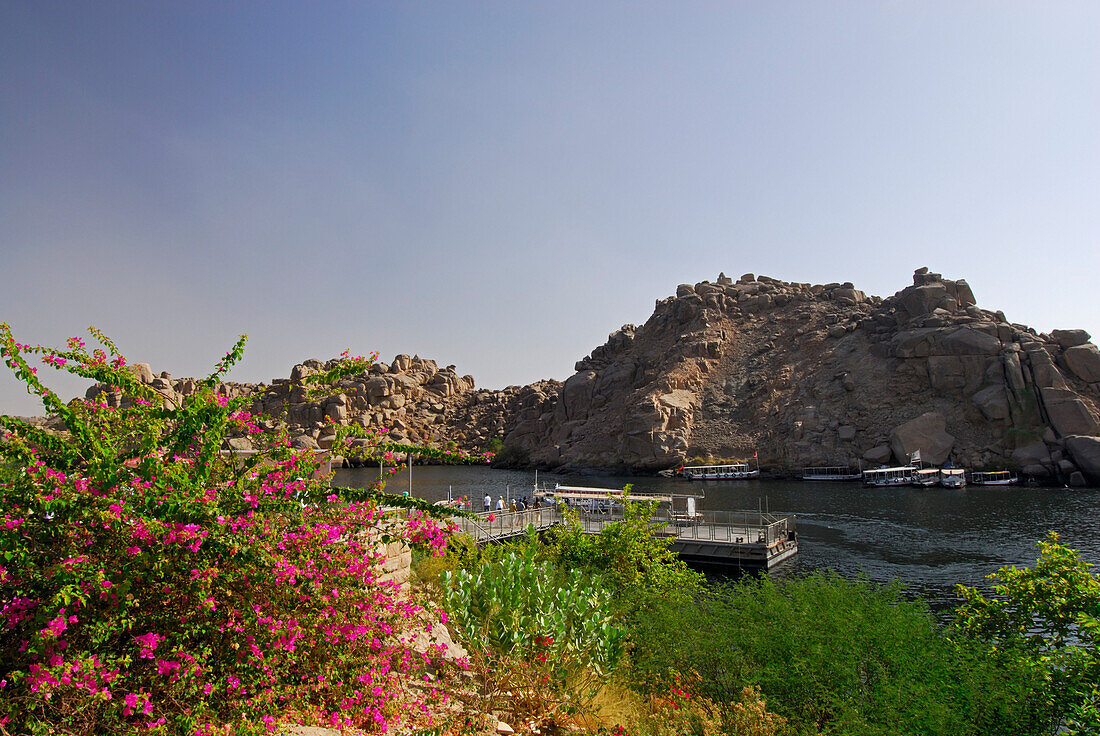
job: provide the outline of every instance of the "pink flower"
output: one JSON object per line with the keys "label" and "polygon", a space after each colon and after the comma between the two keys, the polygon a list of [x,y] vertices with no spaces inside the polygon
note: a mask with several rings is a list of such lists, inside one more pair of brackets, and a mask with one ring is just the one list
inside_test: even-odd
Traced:
{"label": "pink flower", "polygon": [[39,632],[44,636],[59,638],[63,632],[67,630],[68,627],[65,613],[65,609],[61,609],[58,616],[54,619],[48,622],[47,627]]}
{"label": "pink flower", "polygon": [[165,638],[155,633],[149,633],[147,634],[135,637],[135,640],[141,648],[140,655],[141,658],[147,658],[151,659],[155,657],[154,653],[160,642]]}

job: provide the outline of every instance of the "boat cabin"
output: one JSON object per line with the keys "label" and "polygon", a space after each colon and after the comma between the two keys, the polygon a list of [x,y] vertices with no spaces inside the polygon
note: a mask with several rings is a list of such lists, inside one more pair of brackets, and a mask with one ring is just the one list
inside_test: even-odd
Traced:
{"label": "boat cabin", "polygon": [[961,488],[966,486],[966,472],[964,468],[944,468],[940,470],[940,484],[945,487],[950,488]]}
{"label": "boat cabin", "polygon": [[971,482],[975,485],[1012,485],[1018,482],[1018,478],[1013,472],[1006,470],[998,471],[979,471],[971,473]]}
{"label": "boat cabin", "polygon": [[751,469],[747,462],[738,462],[721,465],[689,466],[681,468],[680,475],[691,480],[710,480],[743,479],[758,477],[760,473],[759,468]]}
{"label": "boat cabin", "polygon": [[801,479],[811,481],[849,481],[862,479],[862,472],[860,469],[847,466],[821,466],[817,467],[804,467],[802,470]]}
{"label": "boat cabin", "polygon": [[911,482],[917,468],[910,465],[905,466],[887,467],[863,471],[863,481],[865,485],[880,487],[907,485]]}
{"label": "boat cabin", "polygon": [[[551,503],[562,503],[573,509],[598,514],[621,514],[624,502],[655,502],[664,506],[675,517],[693,518],[697,516],[696,500],[704,497],[702,493],[670,495],[666,494],[628,493],[621,489],[612,489],[592,487],[568,486],[557,484],[552,491],[536,491],[535,496]],[[685,509],[678,509],[677,500],[684,500]]]}
{"label": "boat cabin", "polygon": [[938,484],[940,477],[940,470],[937,468],[920,468],[913,472],[911,481],[912,485],[923,487],[928,487]]}

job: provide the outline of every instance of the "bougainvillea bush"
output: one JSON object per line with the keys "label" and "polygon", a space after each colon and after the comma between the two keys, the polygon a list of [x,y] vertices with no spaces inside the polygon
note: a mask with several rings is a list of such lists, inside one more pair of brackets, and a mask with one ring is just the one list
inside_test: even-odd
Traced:
{"label": "bougainvillea bush", "polygon": [[[92,328],[103,349],[90,350],[76,337],[62,350],[19,344],[6,324],[0,326],[0,347],[5,362],[64,429],[53,433],[11,417],[0,417],[0,733],[155,733],[192,734],[265,732],[288,712],[305,721],[380,729],[399,721],[426,723],[438,694],[423,686],[414,699],[405,684],[438,664],[435,651],[416,652],[411,637],[432,625],[429,615],[391,585],[379,583],[378,543],[402,537],[438,550],[445,531],[425,513],[388,515],[381,508],[388,503],[418,505],[375,489],[332,489],[317,473],[320,460],[310,452],[291,449],[286,436],[244,410],[246,400],[216,394],[220,379],[243,354],[244,335],[197,390],[178,405],[139,380],[111,341]],[[106,384],[125,397],[121,402],[61,401],[37,376],[45,365]],[[243,457],[219,452],[227,435],[247,433],[259,452]],[[336,371],[315,378],[319,384],[363,370],[370,360],[346,356]]]}

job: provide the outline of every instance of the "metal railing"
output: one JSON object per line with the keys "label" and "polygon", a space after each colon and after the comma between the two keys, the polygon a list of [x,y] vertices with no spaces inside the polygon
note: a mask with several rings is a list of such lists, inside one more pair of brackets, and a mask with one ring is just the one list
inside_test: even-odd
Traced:
{"label": "metal railing", "polygon": [[[719,511],[704,511],[691,516],[670,514],[667,509],[658,509],[651,518],[658,534],[689,540],[710,541],[731,544],[763,544],[769,546],[789,538],[795,530],[795,516],[778,516],[768,513]],[[548,506],[536,509],[476,514],[476,518],[453,518],[458,531],[466,534],[478,542],[492,542],[522,535],[530,525],[537,531],[565,522],[566,518],[557,507]],[[574,511],[577,521],[584,533],[597,534],[607,525],[622,521],[622,507],[612,507],[603,511]]]}
{"label": "metal railing", "polygon": [[524,534],[528,526],[533,526],[538,531],[563,522],[563,517],[556,507],[544,507],[539,509],[529,509],[524,511],[480,512],[473,518],[452,518],[459,532],[467,534],[477,542],[494,541]]}

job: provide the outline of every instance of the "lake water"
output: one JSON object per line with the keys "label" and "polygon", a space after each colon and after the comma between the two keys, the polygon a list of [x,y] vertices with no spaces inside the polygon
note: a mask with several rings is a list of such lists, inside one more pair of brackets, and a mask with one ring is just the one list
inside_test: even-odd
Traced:
{"label": "lake water", "polygon": [[[640,493],[703,493],[705,497],[698,502],[700,510],[755,510],[763,507],[774,513],[796,515],[800,554],[782,568],[781,575],[831,567],[844,575],[864,574],[878,583],[897,579],[941,605],[949,603],[956,583],[987,588],[986,575],[1007,564],[1032,566],[1037,555],[1036,543],[1050,531],[1057,531],[1065,545],[1078,550],[1087,561],[1100,566],[1100,489],[1071,489],[1016,487],[918,488],[867,488],[858,483],[763,480],[694,482],[671,478],[538,474],[539,485],[556,483],[620,489],[629,482]],[[477,466],[416,466],[412,472],[412,495],[434,501],[449,497],[469,496],[480,511],[483,495],[530,495],[534,482],[534,472],[498,470]],[[336,470],[334,484],[362,488],[377,478],[377,469]],[[408,470],[389,477],[388,492],[399,493],[409,489]]]}

